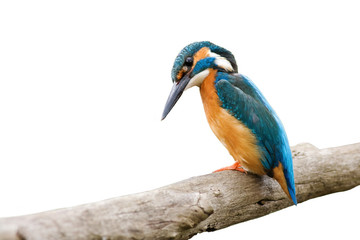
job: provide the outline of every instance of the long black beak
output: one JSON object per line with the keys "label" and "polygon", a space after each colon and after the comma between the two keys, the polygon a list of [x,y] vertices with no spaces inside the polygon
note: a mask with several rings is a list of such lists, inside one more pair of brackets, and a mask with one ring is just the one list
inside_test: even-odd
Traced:
{"label": "long black beak", "polygon": [[161,120],[165,119],[165,118],[174,106],[181,96],[186,87],[190,80],[189,74],[186,74],[179,82],[175,82],[172,88],[169,96],[165,106],[164,111],[162,115],[162,119]]}

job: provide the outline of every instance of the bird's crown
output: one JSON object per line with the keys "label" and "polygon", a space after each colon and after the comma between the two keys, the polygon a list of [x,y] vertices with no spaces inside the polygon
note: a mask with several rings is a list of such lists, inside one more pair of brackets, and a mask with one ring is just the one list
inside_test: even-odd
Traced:
{"label": "bird's crown", "polygon": [[[176,58],[173,66],[171,75],[173,83],[177,81],[186,73],[191,70],[195,73],[192,75],[194,75],[201,71],[210,66],[217,69],[221,71],[233,72],[237,72],[237,65],[233,54],[229,51],[208,41],[203,41],[199,42],[195,42],[188,45],[182,49]],[[210,50],[211,54],[210,56],[205,54],[199,54],[202,49]],[[219,64],[221,60],[227,60],[221,62],[224,64]],[[200,60],[204,60],[201,63]]]}

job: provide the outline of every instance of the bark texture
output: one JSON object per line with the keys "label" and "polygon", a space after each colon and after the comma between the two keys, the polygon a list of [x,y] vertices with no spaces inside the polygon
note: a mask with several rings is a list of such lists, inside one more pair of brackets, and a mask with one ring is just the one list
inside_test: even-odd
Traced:
{"label": "bark texture", "polygon": [[[193,235],[206,231],[214,231],[238,223],[263,216],[275,211],[291,206],[292,203],[274,180],[266,176],[261,177],[250,174],[245,174],[235,171],[226,171],[192,178],[157,189],[150,191],[106,200],[79,206],[24,216],[0,219],[0,240],[37,240],[41,239],[54,240],[79,240],[92,239],[96,240],[131,239],[190,239]],[[295,179],[298,203],[317,197],[336,192],[348,190],[360,184],[360,143],[345,146],[320,150],[309,144],[296,145],[293,150]]]}

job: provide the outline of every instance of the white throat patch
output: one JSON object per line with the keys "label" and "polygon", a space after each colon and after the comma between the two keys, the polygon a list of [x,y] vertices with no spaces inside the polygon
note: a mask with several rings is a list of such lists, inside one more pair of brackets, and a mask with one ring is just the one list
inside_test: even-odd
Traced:
{"label": "white throat patch", "polygon": [[186,90],[194,86],[198,86],[199,87],[202,83],[204,79],[208,76],[210,72],[209,69],[206,69],[201,72],[197,74],[193,77],[190,80],[185,89]]}

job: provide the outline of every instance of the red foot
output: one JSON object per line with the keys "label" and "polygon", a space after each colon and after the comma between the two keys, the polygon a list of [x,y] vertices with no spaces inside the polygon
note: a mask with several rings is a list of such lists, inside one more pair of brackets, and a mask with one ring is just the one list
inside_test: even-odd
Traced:
{"label": "red foot", "polygon": [[239,162],[235,162],[233,165],[222,168],[215,171],[213,172],[220,172],[226,170],[235,170],[245,173],[247,173],[245,169],[243,169],[243,168],[240,164]]}

